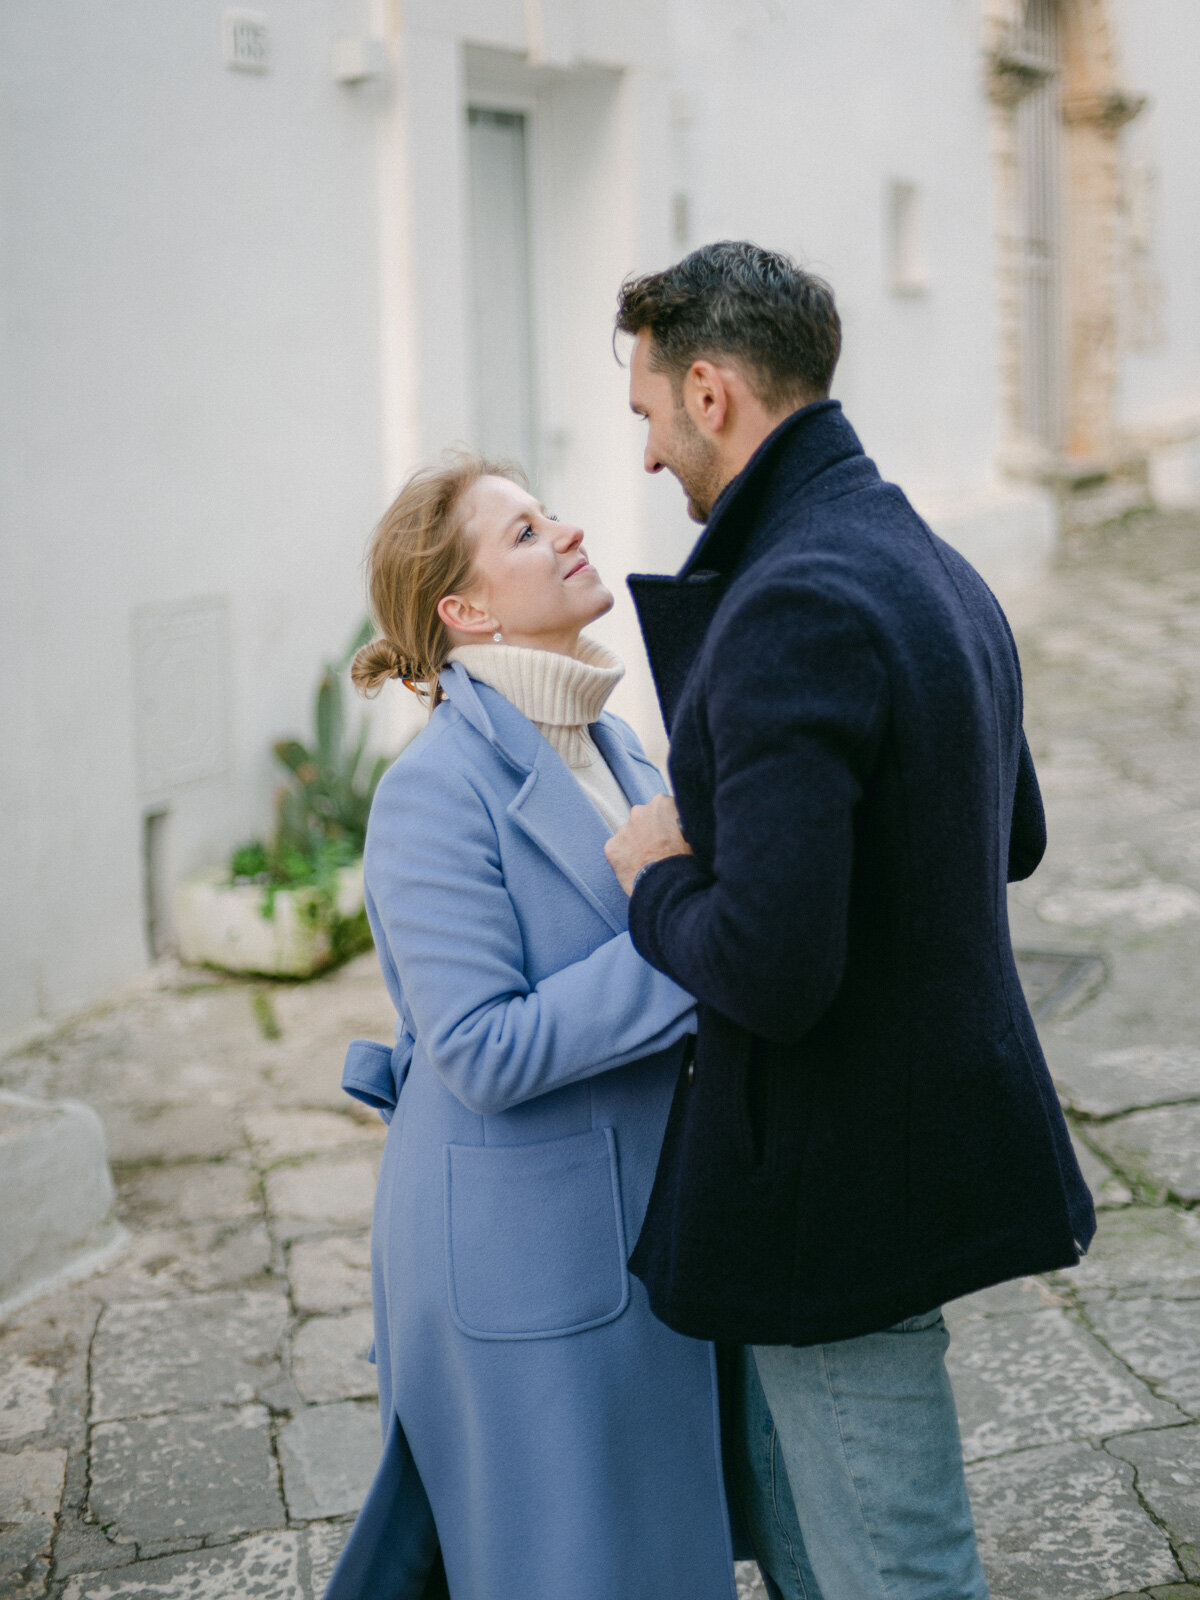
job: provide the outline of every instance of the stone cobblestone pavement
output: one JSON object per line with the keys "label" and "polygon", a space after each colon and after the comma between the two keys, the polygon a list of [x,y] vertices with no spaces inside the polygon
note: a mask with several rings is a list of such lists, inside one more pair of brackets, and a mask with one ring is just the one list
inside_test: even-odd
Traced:
{"label": "stone cobblestone pavement", "polygon": [[[33,1095],[87,1099],[105,1119],[130,1247],[101,1277],[39,1297],[0,1326],[0,1597],[99,1600],[317,1599],[372,1471],[379,1446],[369,1342],[367,1227],[383,1128],[339,1093],[343,1044],[354,1034],[388,1037],[391,1017],[371,956],[309,986],[251,984],[164,967],[148,987],[0,1063],[0,1086]],[[995,1600],[1200,1599],[1200,837],[1200,523],[1147,516],[1078,538],[1020,626],[1030,732],[1046,795],[1053,844],[1041,872],[1012,895],[1016,942],[1026,949],[1100,954],[1098,993],[1081,987],[1041,1029],[1090,1180],[1104,1206],[1097,1242],[1078,1271],[1002,1286],[949,1307],[952,1367],[982,1548]],[[752,1567],[738,1573],[743,1600],[763,1594]]]}

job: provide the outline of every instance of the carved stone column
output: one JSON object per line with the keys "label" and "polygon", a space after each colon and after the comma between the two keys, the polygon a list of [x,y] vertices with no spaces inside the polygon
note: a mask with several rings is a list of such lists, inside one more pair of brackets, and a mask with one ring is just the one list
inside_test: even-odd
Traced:
{"label": "carved stone column", "polygon": [[1102,474],[1122,464],[1114,414],[1118,368],[1119,211],[1117,134],[1144,107],[1145,98],[1128,93],[1119,84],[1108,0],[1059,0],[1062,48],[1061,105],[1063,128],[1063,308],[1067,370],[1065,460],[1052,461],[1025,436],[1022,415],[1022,305],[1019,255],[1021,178],[1018,154],[1017,113],[1022,101],[1047,80],[1045,66],[1021,49],[1026,0],[985,0],[984,86],[992,107],[992,154],[995,191],[999,378],[1006,437],[1002,447],[1003,464],[1020,474],[1062,480],[1094,471]]}
{"label": "carved stone column", "polygon": [[1119,206],[1117,132],[1143,109],[1146,99],[1110,86],[1100,88],[1069,85],[1062,104],[1066,177],[1066,242],[1069,374],[1067,432],[1068,456],[1082,463],[1094,462],[1099,468],[1114,463],[1119,453],[1115,415],[1118,374]]}
{"label": "carved stone column", "polygon": [[995,200],[995,234],[998,354],[998,377],[1004,426],[1006,459],[1011,465],[1019,452],[1021,428],[1021,300],[1018,255],[1018,218],[1020,183],[1016,111],[1021,102],[1041,84],[1044,75],[1014,43],[1019,31],[1012,0],[992,0],[991,40],[984,59],[984,84],[993,109],[991,121],[991,144]]}

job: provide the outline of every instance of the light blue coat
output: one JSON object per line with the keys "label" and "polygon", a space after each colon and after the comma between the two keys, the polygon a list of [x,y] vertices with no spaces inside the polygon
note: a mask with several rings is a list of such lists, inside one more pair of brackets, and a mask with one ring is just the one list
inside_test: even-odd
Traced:
{"label": "light blue coat", "polygon": [[[372,810],[366,853],[367,910],[398,1023],[395,1049],[358,1040],[348,1055],[344,1086],[388,1114],[396,1104],[382,1160],[372,1234],[375,1342],[386,1450],[379,1474],[327,1593],[331,1600],[415,1600],[439,1537],[453,1600],[732,1600],[735,1590],[721,1465],[714,1349],[659,1324],[625,1261],[641,1226],[693,1014],[690,996],[636,955],[627,932],[627,900],[602,852],[609,830],[559,755],[512,703],[453,664],[441,677],[448,698],[383,779]],[[590,731],[631,804],[647,801],[664,783],[626,724],[605,712]]]}

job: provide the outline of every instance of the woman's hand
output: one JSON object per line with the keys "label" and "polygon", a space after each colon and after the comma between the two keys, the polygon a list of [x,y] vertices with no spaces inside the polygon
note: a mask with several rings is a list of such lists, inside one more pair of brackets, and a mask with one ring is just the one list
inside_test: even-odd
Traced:
{"label": "woman's hand", "polygon": [[647,804],[634,806],[629,819],[605,846],[605,854],[625,892],[631,893],[634,880],[640,868],[648,863],[676,855],[693,853],[682,834],[675,800],[671,795],[659,794]]}

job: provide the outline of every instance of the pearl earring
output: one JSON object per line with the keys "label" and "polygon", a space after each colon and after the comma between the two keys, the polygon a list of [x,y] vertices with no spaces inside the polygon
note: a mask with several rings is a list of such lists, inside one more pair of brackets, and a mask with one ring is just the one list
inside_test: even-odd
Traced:
{"label": "pearl earring", "polygon": [[498,643],[502,643],[502,632],[498,629],[493,635],[494,642]]}

